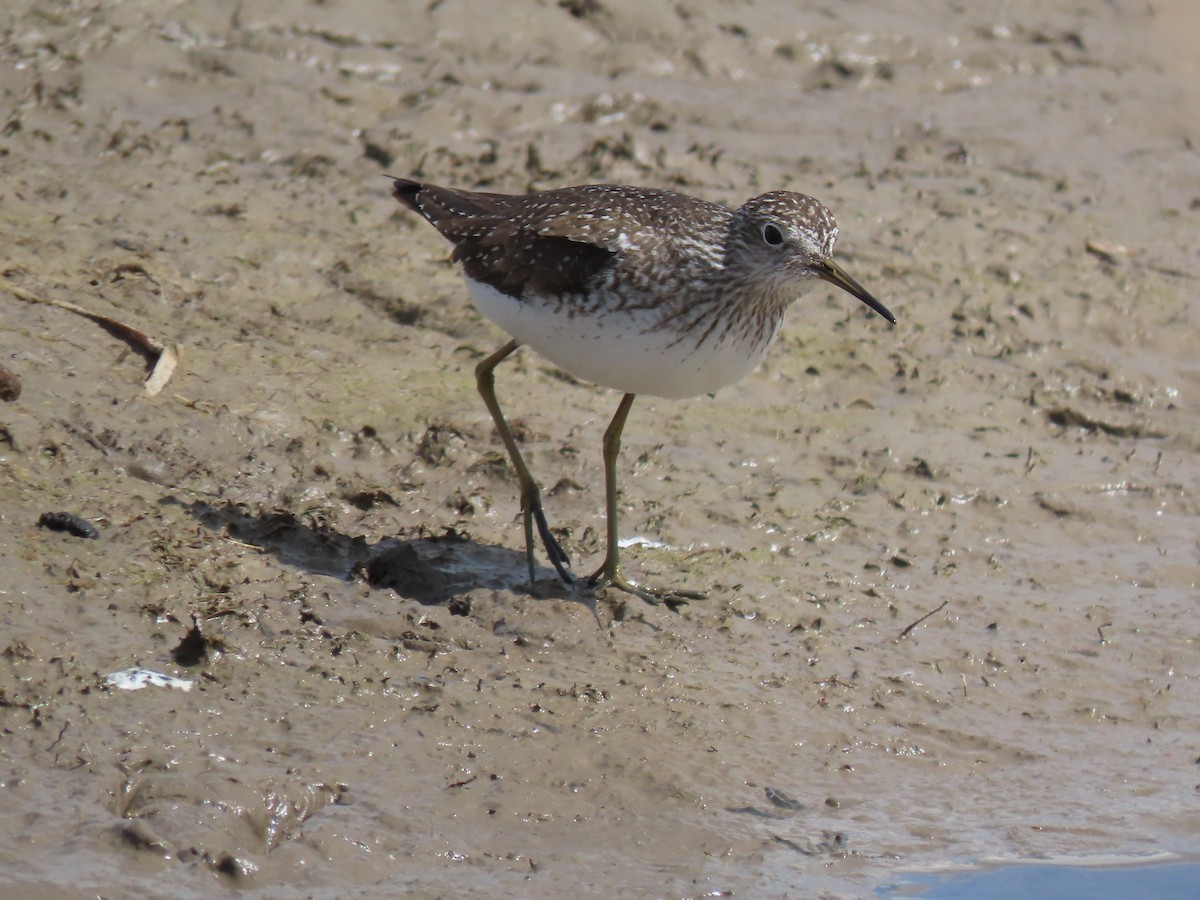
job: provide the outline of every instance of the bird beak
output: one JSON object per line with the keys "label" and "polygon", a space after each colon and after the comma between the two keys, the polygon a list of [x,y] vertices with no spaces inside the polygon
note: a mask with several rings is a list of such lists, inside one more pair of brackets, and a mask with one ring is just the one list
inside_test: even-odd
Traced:
{"label": "bird beak", "polygon": [[891,312],[868,292],[836,263],[831,260],[825,260],[814,265],[816,276],[846,291],[863,302],[894,325],[897,321]]}

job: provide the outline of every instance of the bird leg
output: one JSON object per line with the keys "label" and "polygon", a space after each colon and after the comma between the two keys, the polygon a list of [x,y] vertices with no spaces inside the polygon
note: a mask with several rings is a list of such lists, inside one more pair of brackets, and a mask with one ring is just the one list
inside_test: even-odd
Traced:
{"label": "bird leg", "polygon": [[635,395],[627,392],[622,398],[612,420],[606,430],[603,441],[603,458],[605,474],[607,539],[606,555],[602,566],[588,579],[588,585],[593,588],[611,587],[634,595],[651,604],[675,603],[706,598],[706,593],[699,591],[647,589],[637,585],[625,578],[620,572],[616,471],[616,465],[621,447],[621,436]]}
{"label": "bird leg", "polygon": [[543,511],[539,488],[526,466],[509,427],[506,422],[496,396],[494,368],[519,348],[520,344],[515,338],[476,365],[477,387],[490,413],[518,476],[520,490],[527,559],[531,590],[534,584],[535,575],[533,527],[535,523],[550,561],[565,584],[572,585],[573,579],[568,570],[570,559],[550,531]]}

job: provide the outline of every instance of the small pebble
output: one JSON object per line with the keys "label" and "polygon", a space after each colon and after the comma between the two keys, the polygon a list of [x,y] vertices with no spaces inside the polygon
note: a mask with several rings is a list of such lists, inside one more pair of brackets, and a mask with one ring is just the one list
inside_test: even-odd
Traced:
{"label": "small pebble", "polygon": [[95,527],[85,519],[69,512],[48,512],[42,514],[38,521],[38,526],[56,531],[66,532],[74,536],[82,538],[95,539],[99,537],[99,533]]}
{"label": "small pebble", "polygon": [[11,402],[15,401],[19,398],[22,388],[22,384],[18,375],[0,363],[0,400]]}

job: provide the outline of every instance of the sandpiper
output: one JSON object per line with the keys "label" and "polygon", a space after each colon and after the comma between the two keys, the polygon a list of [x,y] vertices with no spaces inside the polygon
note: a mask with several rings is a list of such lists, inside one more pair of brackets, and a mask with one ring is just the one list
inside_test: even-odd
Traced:
{"label": "sandpiper", "polygon": [[513,338],[476,365],[477,385],[518,475],[531,589],[534,583],[534,524],[552,565],[565,583],[573,583],[569,559],[547,525],[537,483],[530,475],[496,397],[494,369],[525,343],[572,376],[624,393],[603,438],[608,546],[602,566],[587,580],[592,588],[611,586],[651,602],[698,599],[703,592],[647,589],[624,577],[619,564],[616,466],[624,425],[636,394],[678,398],[707,394],[738,381],[757,366],[777,337],[786,309],[815,278],[843,288],[894,324],[895,317],[830,257],[838,231],[832,213],[814,198],[787,191],[772,191],[749,200],[736,210],[670,191],[601,184],[569,187],[524,195],[472,192],[394,177],[394,198],[426,219],[454,245],[452,260],[461,264],[466,283],[478,309]]}

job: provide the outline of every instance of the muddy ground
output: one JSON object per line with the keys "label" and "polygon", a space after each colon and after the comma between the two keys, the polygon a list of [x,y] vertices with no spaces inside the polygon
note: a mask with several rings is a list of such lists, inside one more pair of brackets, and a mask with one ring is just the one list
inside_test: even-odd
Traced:
{"label": "muddy ground", "polygon": [[[855,4],[574,2],[16,2],[0,11],[0,363],[20,380],[20,397],[0,404],[0,886],[23,896],[380,896],[384,895],[859,896],[911,869],[981,860],[1200,852],[1198,616],[1200,77],[1193,42],[1200,18],[1188,1]],[[384,172],[508,192],[601,180],[674,188],[732,204],[777,186],[815,194],[840,218],[839,260],[899,316],[894,328],[826,285],[798,301],[767,363],[713,399],[638,402],[626,430],[621,503],[629,573],[650,583],[709,588],[709,599],[674,610],[561,587],[545,567],[527,584],[514,481],[473,383],[473,365],[504,338],[472,309],[442,239],[390,199]],[[499,388],[577,571],[590,572],[604,550],[599,438],[617,400],[525,354],[499,371]],[[180,363],[159,394],[146,395],[147,357],[112,328],[40,301],[62,301],[123,322],[178,350]],[[194,684],[121,691],[107,676],[138,665]],[[72,512],[97,530],[95,539],[37,526],[43,512]]]}

